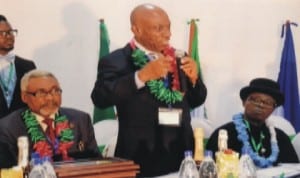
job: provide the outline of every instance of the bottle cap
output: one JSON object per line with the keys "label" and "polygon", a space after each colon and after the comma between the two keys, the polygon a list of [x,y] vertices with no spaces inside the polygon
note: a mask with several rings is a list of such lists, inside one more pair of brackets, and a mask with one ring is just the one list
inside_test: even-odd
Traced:
{"label": "bottle cap", "polygon": [[242,155],[249,154],[249,148],[247,147],[243,147],[242,150]]}
{"label": "bottle cap", "polygon": [[213,155],[211,150],[205,150],[205,157],[212,157],[212,155]]}
{"label": "bottle cap", "polygon": [[49,156],[45,156],[43,159],[43,162],[47,162],[45,161],[51,162],[51,158]]}
{"label": "bottle cap", "polygon": [[36,158],[40,158],[40,157],[39,153],[35,152],[31,153],[31,159]]}
{"label": "bottle cap", "polygon": [[224,152],[226,154],[233,154],[235,152],[231,149],[225,149]]}
{"label": "bottle cap", "polygon": [[192,151],[190,150],[186,150],[184,153],[184,155],[185,157],[192,156]]}
{"label": "bottle cap", "polygon": [[42,160],[39,158],[37,158],[32,161],[34,161],[34,165],[37,165],[42,163]]}

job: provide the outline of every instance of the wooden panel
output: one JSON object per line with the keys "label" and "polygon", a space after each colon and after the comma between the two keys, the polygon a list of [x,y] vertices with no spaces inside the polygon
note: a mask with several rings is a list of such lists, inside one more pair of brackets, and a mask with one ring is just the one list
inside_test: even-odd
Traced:
{"label": "wooden panel", "polygon": [[136,177],[136,174],[139,173],[139,165],[135,164],[134,165],[134,161],[117,158],[104,158],[106,159],[98,160],[82,160],[74,162],[63,162],[55,163],[54,166],[56,172],[58,177],[61,178],[97,178],[115,178],[132,177]]}

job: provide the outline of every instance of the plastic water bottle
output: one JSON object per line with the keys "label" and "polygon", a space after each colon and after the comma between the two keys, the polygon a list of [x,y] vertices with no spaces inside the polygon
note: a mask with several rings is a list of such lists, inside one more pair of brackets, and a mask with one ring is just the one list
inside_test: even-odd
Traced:
{"label": "plastic water bottle", "polygon": [[217,168],[215,163],[212,157],[212,151],[208,150],[205,151],[205,156],[203,161],[202,161],[200,165],[199,172],[200,178],[217,178]]}
{"label": "plastic water bottle", "polygon": [[239,178],[256,178],[257,176],[256,172],[256,168],[253,162],[253,161],[249,155],[248,149],[243,149],[242,152],[242,156],[240,157],[239,164]]}
{"label": "plastic water bottle", "polygon": [[42,166],[44,169],[47,175],[47,178],[57,178],[55,171],[51,162],[51,161],[50,157],[44,157],[42,161]]}
{"label": "plastic water bottle", "polygon": [[179,178],[199,178],[199,176],[195,161],[194,162],[192,155],[192,151],[190,150],[188,150],[184,152],[185,157],[182,162],[179,171]]}
{"label": "plastic water bottle", "polygon": [[47,178],[47,175],[44,168],[43,167],[41,163],[41,159],[33,159],[33,166],[29,174],[28,178]]}

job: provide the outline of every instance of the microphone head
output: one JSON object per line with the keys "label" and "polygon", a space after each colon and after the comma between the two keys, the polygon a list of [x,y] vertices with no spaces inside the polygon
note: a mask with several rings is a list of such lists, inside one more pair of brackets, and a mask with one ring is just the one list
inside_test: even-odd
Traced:
{"label": "microphone head", "polygon": [[184,50],[180,50],[176,49],[175,52],[175,56],[178,58],[182,58],[186,56],[186,54]]}
{"label": "microphone head", "polygon": [[175,54],[177,66],[178,73],[180,85],[180,90],[183,92],[187,91],[187,84],[186,77],[182,69],[180,68],[181,64],[181,59],[186,56],[186,55],[185,51],[181,50],[177,50],[176,48],[175,53]]}

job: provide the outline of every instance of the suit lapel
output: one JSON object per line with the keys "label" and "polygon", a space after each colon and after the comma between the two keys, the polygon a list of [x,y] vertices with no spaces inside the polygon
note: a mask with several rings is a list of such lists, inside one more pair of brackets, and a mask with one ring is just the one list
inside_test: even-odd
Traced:
{"label": "suit lapel", "polygon": [[22,64],[21,64],[18,56],[16,56],[15,59],[15,63],[16,79],[17,77],[16,82],[16,84],[14,90],[11,106],[11,107],[13,106],[15,102],[19,102],[17,100],[20,94],[19,90],[20,91],[19,87],[20,89],[20,81],[23,74],[24,73],[22,68]]}
{"label": "suit lapel", "polygon": [[1,100],[0,98],[1,106],[1,111],[3,109],[4,110],[8,110],[7,103],[4,96],[2,88],[0,88],[0,96]]}

